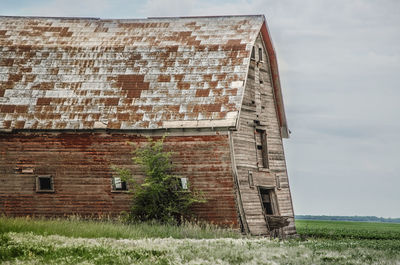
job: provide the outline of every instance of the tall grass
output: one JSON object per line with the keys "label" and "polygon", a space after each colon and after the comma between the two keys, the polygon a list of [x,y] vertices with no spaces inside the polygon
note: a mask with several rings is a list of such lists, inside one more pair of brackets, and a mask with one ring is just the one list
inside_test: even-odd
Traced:
{"label": "tall grass", "polygon": [[330,264],[350,264],[354,265],[379,264],[389,264],[398,265],[400,261],[400,252],[397,244],[392,245],[388,240],[357,240],[353,239],[337,240],[315,239],[304,241],[295,240],[285,241],[272,240],[265,238],[251,238],[233,239],[229,238],[215,239],[180,239],[168,238],[126,239],[98,238],[94,239],[82,238],[74,238],[55,235],[46,236],[36,235],[32,233],[16,233],[11,232],[0,235],[0,263],[9,264],[119,264],[169,264],[173,265],[186,264],[241,264],[290,264],[294,265],[307,264],[323,265]]}
{"label": "tall grass", "polygon": [[241,237],[240,233],[236,230],[219,228],[219,227],[207,224],[200,225],[189,223],[185,223],[181,226],[167,225],[151,223],[124,224],[118,221],[105,221],[83,220],[78,218],[62,219],[38,219],[27,217],[22,217],[12,218],[0,216],[0,234],[11,232],[23,233],[26,232],[31,232],[38,235],[59,235],[69,237],[100,238],[100,237],[120,239],[166,238],[172,237],[177,239],[186,238],[200,239],[221,238],[237,238]]}
{"label": "tall grass", "polygon": [[[144,224],[127,225],[120,222],[55,219],[51,220],[24,218],[12,218],[0,217],[0,264],[153,264],[211,264],[313,264],[317,265],[334,264],[351,264],[355,265],[376,264],[400,265],[400,240],[396,239],[399,226],[389,227],[384,224],[377,224],[369,226],[336,222],[297,222],[298,232],[303,233],[306,224],[308,234],[314,236],[305,240],[297,239],[282,241],[265,238],[243,237],[233,230],[188,224],[179,227],[155,224]],[[387,238],[392,230],[392,239],[358,239],[353,237],[360,235],[368,235],[367,230],[375,231],[376,236],[381,229]],[[351,233],[345,237],[344,230]]]}

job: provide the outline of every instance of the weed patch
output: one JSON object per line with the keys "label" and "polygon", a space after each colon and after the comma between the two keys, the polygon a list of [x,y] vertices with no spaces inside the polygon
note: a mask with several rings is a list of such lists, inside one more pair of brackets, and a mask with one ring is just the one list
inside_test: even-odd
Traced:
{"label": "weed patch", "polygon": [[203,225],[198,225],[190,223],[185,223],[180,226],[167,224],[147,223],[140,223],[126,224],[115,221],[104,221],[82,220],[78,218],[66,219],[48,219],[16,218],[0,217],[0,234],[11,232],[32,232],[38,235],[60,235],[70,237],[99,238],[131,239],[154,238],[203,238],[239,238],[242,236],[237,231],[230,229],[225,229],[215,226],[207,224]]}
{"label": "weed patch", "polygon": [[[339,239],[335,237],[312,237],[302,241],[294,239],[283,241],[261,238],[242,237],[236,233],[236,238],[228,237],[210,237],[213,227],[199,228],[193,225],[174,229],[160,225],[148,224],[134,228],[116,223],[69,220],[60,220],[65,235],[50,234],[58,231],[58,224],[56,220],[31,220],[27,221],[22,218],[0,218],[0,263],[11,264],[161,264],[273,264],[346,264],[350,265],[379,264],[389,264],[398,265],[400,261],[400,240],[395,239],[361,239],[346,237]],[[112,226],[120,232],[124,228],[136,230],[145,227],[146,232],[137,233],[132,231],[127,232],[131,237],[124,238],[112,236]],[[91,237],[76,236],[77,231],[84,231],[85,226],[90,230],[95,228],[104,227],[111,230],[105,232],[99,231],[97,235],[90,232]],[[35,222],[39,222],[39,227],[49,227],[51,232],[36,227]],[[224,231],[221,235],[228,235],[232,232]],[[179,234],[176,229],[187,229]],[[27,231],[29,227],[37,231]],[[188,233],[192,238],[184,238]],[[308,231],[314,229],[310,224]],[[29,222],[28,228],[23,226]],[[5,231],[12,229],[20,231]],[[2,225],[6,222],[6,228]]]}

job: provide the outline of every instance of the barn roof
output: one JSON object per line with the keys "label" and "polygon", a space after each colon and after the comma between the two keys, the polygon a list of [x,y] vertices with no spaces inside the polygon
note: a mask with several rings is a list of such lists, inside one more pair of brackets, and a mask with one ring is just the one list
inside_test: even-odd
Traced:
{"label": "barn roof", "polygon": [[240,110],[248,68],[251,48],[262,27],[266,28],[264,15],[252,16],[157,18],[126,20],[116,19],[78,18],[6,17],[0,17],[0,130],[22,129],[38,130],[91,129],[146,129],[212,127],[234,127]]}

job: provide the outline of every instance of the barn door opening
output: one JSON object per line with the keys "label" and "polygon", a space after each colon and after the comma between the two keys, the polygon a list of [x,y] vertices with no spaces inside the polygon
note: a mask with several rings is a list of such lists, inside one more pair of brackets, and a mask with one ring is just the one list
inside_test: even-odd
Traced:
{"label": "barn door opening", "polygon": [[259,193],[262,207],[265,215],[279,215],[277,207],[276,202],[275,196],[274,189],[270,188],[259,187]]}
{"label": "barn door opening", "polygon": [[274,188],[258,187],[260,198],[261,203],[267,226],[268,230],[269,230],[272,237],[284,237],[284,232],[282,228],[289,225],[288,216],[281,216],[279,212],[276,195]]}

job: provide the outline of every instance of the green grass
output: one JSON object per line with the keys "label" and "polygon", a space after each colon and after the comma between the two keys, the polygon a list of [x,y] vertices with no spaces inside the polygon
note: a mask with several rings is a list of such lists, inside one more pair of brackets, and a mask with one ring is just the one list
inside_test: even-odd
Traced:
{"label": "green grass", "polygon": [[311,237],[333,239],[341,239],[345,238],[354,239],[367,239],[380,240],[384,239],[393,240],[400,240],[400,224],[396,223],[378,223],[360,222],[338,221],[325,221],[303,220],[296,220],[296,226],[298,234],[307,237]]}
{"label": "green grass", "polygon": [[215,226],[204,224],[199,226],[188,223],[181,226],[154,224],[149,223],[125,224],[115,221],[104,221],[82,220],[78,218],[66,219],[48,219],[16,218],[0,217],[0,234],[10,232],[31,232],[38,235],[59,235],[69,237],[100,238],[100,237],[120,239],[163,238],[202,238],[237,238],[241,236],[237,231],[230,229],[223,229]]}
{"label": "green grass", "polygon": [[23,264],[27,263],[52,264],[74,264],[78,263],[101,264],[130,264],[132,263],[139,264],[143,261],[154,261],[154,264],[165,264],[164,260],[161,256],[165,255],[165,251],[137,248],[117,248],[108,243],[94,244],[90,241],[75,241],[65,237],[55,236],[42,237],[29,233],[8,233],[0,235],[0,262],[5,261],[22,261]]}
{"label": "green grass", "polygon": [[188,224],[182,227],[147,224],[126,225],[116,222],[104,222],[73,220],[52,220],[0,217],[0,264],[141,264],[294,264],[346,264],[350,265],[379,264],[400,265],[400,253],[399,226],[388,224],[382,224],[338,222],[295,221],[301,238],[282,241],[276,239],[244,237],[232,230],[216,228],[212,226],[198,226]]}

